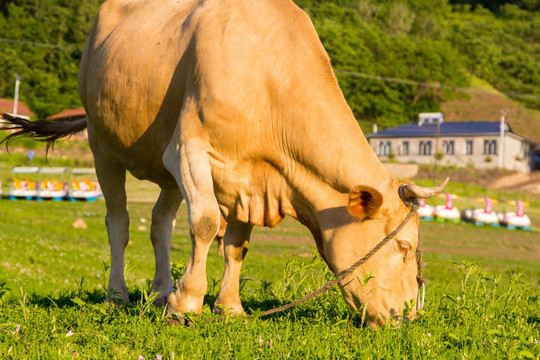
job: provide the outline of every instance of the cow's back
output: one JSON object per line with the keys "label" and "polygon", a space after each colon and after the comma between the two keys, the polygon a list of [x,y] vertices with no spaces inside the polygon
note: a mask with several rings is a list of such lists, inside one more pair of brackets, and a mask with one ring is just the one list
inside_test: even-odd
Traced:
{"label": "cow's back", "polygon": [[174,185],[172,179],[161,163],[161,156],[170,139],[182,104],[184,72],[177,69],[186,46],[179,34],[184,20],[188,17],[190,9],[167,9],[166,4],[155,1],[141,1],[109,0],[103,4],[87,41],[79,75],[79,92],[89,117],[89,132],[98,139],[103,150],[112,155],[125,167],[138,177],[156,181],[164,179]]}
{"label": "cow's back", "polygon": [[[316,108],[324,101],[336,117],[351,116],[332,73],[329,61],[308,17],[290,0],[247,1],[231,0],[181,1],[145,1],[109,0],[102,6],[86,46],[80,73],[80,94],[91,120],[89,130],[111,154],[136,176],[156,181],[172,180],[162,164],[161,157],[178,123],[182,107],[187,98],[194,99],[200,108],[200,116],[214,151],[223,159],[233,161],[243,158],[266,157],[283,149],[284,144],[302,145],[298,139],[284,139],[282,134],[297,134],[316,127],[317,120],[326,121],[328,117]],[[331,100],[336,99],[339,106],[335,107]]]}

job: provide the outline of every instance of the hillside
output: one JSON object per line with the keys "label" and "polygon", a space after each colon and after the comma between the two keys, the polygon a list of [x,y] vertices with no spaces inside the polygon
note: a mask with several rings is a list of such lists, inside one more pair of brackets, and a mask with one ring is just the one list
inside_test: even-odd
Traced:
{"label": "hillside", "polygon": [[540,111],[531,109],[505,96],[485,82],[475,78],[471,81],[471,90],[466,91],[460,98],[442,103],[441,108],[446,121],[499,121],[501,116],[501,109],[506,113],[505,118],[515,133],[535,142],[540,143]]}
{"label": "hillside", "polygon": [[[504,100],[470,92],[471,101],[464,101],[461,89],[475,86],[470,76],[488,81],[500,92],[531,109],[540,109],[540,0],[499,0],[495,2],[475,0],[293,0],[308,13],[329,56],[346,99],[360,124],[366,130],[377,124],[382,128],[399,125],[415,119],[419,112],[446,111],[448,119],[466,120],[480,117],[484,120],[498,119],[501,104],[506,104]],[[0,9],[0,98],[13,99],[16,73],[21,76],[20,98],[40,119],[69,108],[81,107],[77,89],[77,75],[84,43],[102,0],[20,0],[2,2]],[[529,130],[531,125],[512,124],[515,117],[537,117],[508,104],[508,119],[516,131]],[[484,103],[496,113],[481,115],[479,103]],[[470,114],[456,111],[462,108],[471,108]]]}

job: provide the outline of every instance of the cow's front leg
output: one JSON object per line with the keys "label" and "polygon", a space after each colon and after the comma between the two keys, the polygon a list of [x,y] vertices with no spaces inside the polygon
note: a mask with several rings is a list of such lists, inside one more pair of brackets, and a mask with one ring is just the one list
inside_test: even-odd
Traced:
{"label": "cow's front leg", "polygon": [[[207,153],[207,149],[202,141],[195,139],[179,146],[173,140],[166,150],[163,159],[166,167],[176,179],[186,201],[188,208],[192,246],[191,255],[186,267],[185,273],[177,283],[177,291],[168,296],[169,313],[195,312],[199,314],[202,310],[203,300],[207,289],[206,268],[206,263],[208,251],[213,240],[219,229],[220,223],[220,214],[218,204],[214,194],[210,166]],[[179,130],[177,129],[173,138],[179,139]]]}
{"label": "cow's front leg", "polygon": [[182,195],[179,189],[162,189],[158,200],[155,205],[152,213],[151,238],[154,250],[155,260],[155,273],[151,291],[159,293],[154,303],[157,306],[162,306],[166,304],[167,298],[173,291],[170,262],[170,250],[171,234],[174,227],[177,210],[183,199]]}
{"label": "cow's front leg", "polygon": [[110,248],[111,262],[106,301],[125,303],[129,302],[129,296],[124,276],[124,252],[129,240],[129,216],[126,207],[126,198],[125,185],[126,171],[114,160],[102,153],[98,145],[93,139],[92,133],[89,130],[89,140],[94,154],[96,174],[105,200],[107,212],[106,217],[106,224]]}
{"label": "cow's front leg", "polygon": [[254,225],[241,223],[232,225],[228,223],[224,239],[224,245],[225,267],[220,289],[219,294],[215,302],[214,311],[220,313],[224,311],[227,312],[240,314],[244,312],[240,298],[240,274],[243,260],[248,250],[250,237]]}

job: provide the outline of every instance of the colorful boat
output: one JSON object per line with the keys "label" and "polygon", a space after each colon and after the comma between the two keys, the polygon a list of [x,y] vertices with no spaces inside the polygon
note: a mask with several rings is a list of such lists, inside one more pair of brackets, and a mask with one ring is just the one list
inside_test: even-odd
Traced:
{"label": "colorful boat", "polygon": [[95,170],[86,168],[76,168],[72,170],[73,177],[71,181],[71,185],[68,194],[68,199],[72,201],[82,200],[89,201],[93,201],[102,196],[102,194],[99,183],[88,179],[91,175],[95,175]]}
{"label": "colorful boat", "polygon": [[471,222],[478,226],[489,225],[497,228],[500,224],[498,215],[493,211],[492,207],[493,203],[493,199],[487,197],[477,198],[478,199],[483,199],[485,203],[484,209],[467,209],[462,212],[462,218],[466,221]]}
{"label": "colorful boat", "polygon": [[435,217],[436,221],[446,222],[461,223],[461,215],[458,209],[453,206],[453,199],[456,196],[445,192],[446,201],[446,205],[441,205],[435,206],[433,213]]}
{"label": "colorful boat", "polygon": [[12,170],[13,178],[13,182],[7,195],[8,199],[14,200],[23,199],[30,200],[35,198],[37,194],[37,189],[38,182],[31,180],[26,175],[24,180],[19,179],[17,176],[25,176],[23,175],[37,174],[40,168],[36,167],[14,167]]}
{"label": "colorful boat", "polygon": [[[61,179],[53,178],[49,180],[48,178],[44,177],[40,184],[36,198],[39,200],[46,200],[51,199],[56,201],[60,201],[65,199],[68,193],[68,187],[66,182]],[[67,170],[66,168],[41,168],[38,172],[42,175],[56,175],[60,177],[64,177]]]}
{"label": "colorful boat", "polygon": [[434,214],[433,216],[434,208],[434,207],[430,205],[426,204],[426,199],[422,198],[419,198],[418,201],[420,206],[417,211],[418,216],[422,219],[430,221],[434,219]]}
{"label": "colorful boat", "polygon": [[509,212],[499,213],[499,219],[502,224],[507,228],[512,230],[515,229],[521,229],[529,231],[531,230],[531,222],[528,216],[524,212],[524,202],[518,200],[514,201],[509,201],[509,203],[516,203],[516,212]]}

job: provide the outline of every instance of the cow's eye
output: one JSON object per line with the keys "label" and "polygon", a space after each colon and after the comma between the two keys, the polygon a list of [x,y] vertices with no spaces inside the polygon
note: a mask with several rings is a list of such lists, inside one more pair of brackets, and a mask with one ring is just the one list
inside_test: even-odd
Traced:
{"label": "cow's eye", "polygon": [[403,241],[397,241],[399,251],[402,253],[404,257],[407,257],[411,249],[411,245],[407,242]]}

